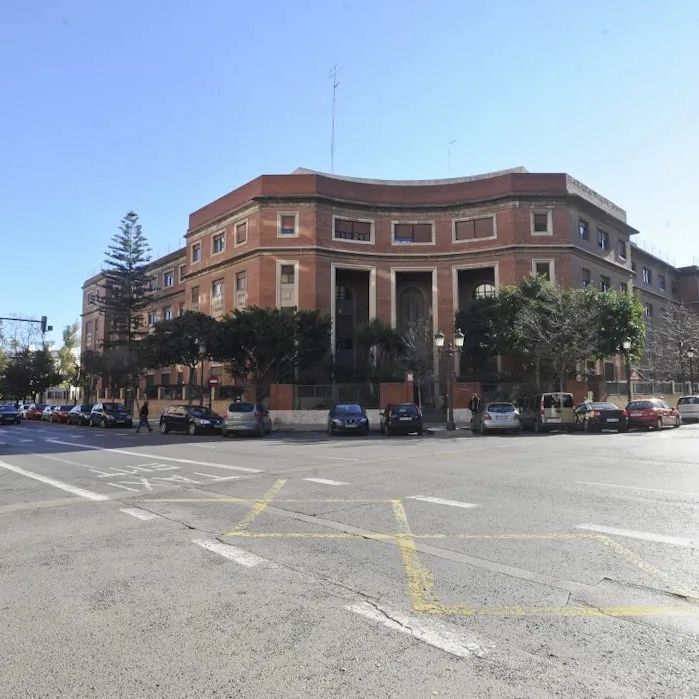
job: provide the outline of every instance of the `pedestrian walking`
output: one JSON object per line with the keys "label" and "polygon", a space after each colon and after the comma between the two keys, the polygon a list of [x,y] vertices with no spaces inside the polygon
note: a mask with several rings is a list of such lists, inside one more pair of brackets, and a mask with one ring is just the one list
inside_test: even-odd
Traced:
{"label": "pedestrian walking", "polygon": [[149,409],[148,408],[148,401],[146,400],[141,407],[139,411],[139,422],[136,430],[136,434],[140,432],[141,427],[147,427],[148,431],[152,433],[152,429],[150,426],[148,418]]}
{"label": "pedestrian walking", "polygon": [[481,402],[479,396],[474,392],[469,402],[469,408],[473,414],[479,412]]}

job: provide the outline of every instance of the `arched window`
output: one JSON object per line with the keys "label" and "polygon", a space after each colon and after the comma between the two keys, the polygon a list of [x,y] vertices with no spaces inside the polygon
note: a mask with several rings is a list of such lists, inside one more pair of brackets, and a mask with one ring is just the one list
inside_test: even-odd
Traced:
{"label": "arched window", "polygon": [[496,292],[495,286],[488,282],[482,282],[477,285],[474,289],[472,295],[472,299],[480,299],[495,296]]}
{"label": "arched window", "polygon": [[414,322],[419,322],[425,319],[426,315],[426,307],[424,294],[418,287],[409,287],[402,290],[399,299],[399,319],[400,327],[405,330]]}

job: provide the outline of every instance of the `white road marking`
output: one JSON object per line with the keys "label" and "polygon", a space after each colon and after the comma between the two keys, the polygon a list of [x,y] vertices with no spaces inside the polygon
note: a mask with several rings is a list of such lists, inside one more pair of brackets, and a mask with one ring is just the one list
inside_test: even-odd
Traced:
{"label": "white road marking", "polygon": [[77,444],[65,441],[57,440],[46,440],[48,442],[87,449],[91,449],[103,451],[123,454],[131,456],[139,456],[147,458],[156,458],[160,460],[189,464],[199,466],[203,466],[219,468],[230,470],[258,473],[263,472],[259,469],[255,469],[246,467],[233,466],[210,462],[200,461],[164,456],[159,454],[157,455],[115,448],[103,448],[91,445],[83,444]]}
{"label": "white road marking", "polygon": [[28,443],[33,442],[36,440],[32,439],[20,439],[19,442],[24,443]]}
{"label": "white road marking", "polygon": [[458,501],[428,496],[407,496],[407,499],[410,499],[427,502],[435,504],[439,504],[467,509],[478,507],[480,505]]}
{"label": "white road marking", "polygon": [[635,486],[596,482],[577,481],[574,483],[578,484],[621,489],[628,489],[644,491],[677,495],[694,498],[699,498],[699,493],[687,492],[672,490],[637,487]]}
{"label": "white road marking", "polygon": [[327,485],[338,486],[349,485],[348,483],[329,479],[319,478],[304,478],[303,480]]}
{"label": "white road marking", "polygon": [[218,476],[216,475],[197,472],[194,472],[195,475],[199,475],[207,478],[213,481],[219,482],[220,481],[225,481],[239,479],[241,476]]}
{"label": "white road marking", "polygon": [[134,508],[123,508],[119,510],[124,513],[132,516],[138,519],[146,521],[155,519],[159,517],[159,516],[153,513],[147,511],[141,510]]}
{"label": "white road marking", "polygon": [[466,640],[463,635],[450,630],[446,625],[437,621],[429,621],[422,617],[415,617],[396,612],[385,613],[368,602],[361,602],[345,607],[350,611],[393,630],[409,635],[420,641],[457,657],[466,658],[473,655],[481,658],[487,656],[487,650],[475,642]]}
{"label": "white road marking", "polygon": [[92,500],[99,501],[109,500],[109,496],[97,493],[78,487],[70,485],[49,477],[34,473],[13,465],[0,461],[0,467],[24,476],[53,486],[78,496]]}
{"label": "white road marking", "polygon": [[270,567],[276,567],[274,563],[257,555],[236,547],[215,540],[207,539],[194,539],[193,543],[215,553],[246,567],[254,567],[261,564],[264,564]]}
{"label": "white road marking", "polygon": [[699,547],[699,542],[695,542],[688,538],[684,537],[678,537],[613,527],[601,526],[590,524],[582,524],[575,527],[578,529],[643,540],[669,544],[678,546],[695,548]]}

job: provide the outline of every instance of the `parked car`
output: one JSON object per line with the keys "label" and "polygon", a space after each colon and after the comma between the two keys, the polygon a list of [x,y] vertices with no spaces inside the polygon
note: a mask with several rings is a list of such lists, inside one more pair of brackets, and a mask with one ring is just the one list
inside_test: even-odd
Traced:
{"label": "parked car", "polygon": [[41,420],[44,409],[47,407],[46,404],[40,403],[31,404],[27,410],[27,416],[26,416],[28,420]]}
{"label": "parked car", "polygon": [[10,405],[4,405],[0,407],[0,424],[19,424],[22,418],[21,414],[14,406]]}
{"label": "parked car", "polygon": [[17,407],[17,408],[21,415],[23,419],[27,419],[27,415],[30,408],[30,404],[20,402]]}
{"label": "parked car", "polygon": [[626,410],[622,409],[610,402],[590,402],[581,404],[575,407],[576,423],[584,432],[600,432],[606,429],[612,429],[622,433],[628,431],[627,415]]}
{"label": "parked car", "polygon": [[419,407],[413,403],[405,403],[403,404],[389,404],[380,414],[380,432],[387,435],[415,433],[422,435],[424,430],[422,413]]}
{"label": "parked car", "polygon": [[474,434],[479,433],[484,435],[492,431],[508,431],[516,433],[521,432],[521,425],[519,413],[514,404],[507,402],[495,402],[491,403],[487,403],[482,410],[477,411],[472,415],[471,422],[471,429]]}
{"label": "parked car", "polygon": [[90,418],[92,410],[92,405],[74,405],[68,413],[68,418],[67,420],[68,424],[74,424],[82,426],[90,425]]}
{"label": "parked car", "polygon": [[346,432],[357,433],[365,435],[369,433],[369,421],[365,409],[359,404],[342,403],[334,406],[328,413],[327,429],[329,434],[332,435],[338,432]]}
{"label": "parked car", "polygon": [[678,401],[677,406],[677,410],[679,413],[683,422],[699,421],[699,396],[695,395],[693,396],[682,396]]}
{"label": "parked car", "polygon": [[250,402],[234,402],[229,405],[222,429],[222,436],[226,437],[230,434],[252,434],[261,437],[271,432],[271,420],[268,411],[261,404]]}
{"label": "parked car", "polygon": [[219,432],[222,428],[224,418],[205,407],[185,405],[174,405],[169,407],[161,414],[159,426],[160,432],[165,434],[172,430],[187,432],[192,436],[201,432]]}
{"label": "parked car", "polygon": [[521,424],[526,429],[530,429],[536,432],[544,432],[553,429],[573,429],[576,423],[573,397],[571,393],[552,392],[538,394],[523,398],[520,403],[519,411]]}
{"label": "parked car", "polygon": [[667,404],[664,400],[657,398],[652,398],[648,399],[636,400],[630,402],[626,408],[629,428],[640,428],[661,430],[665,427],[672,427],[679,428],[681,424],[681,417],[679,412]]}
{"label": "parked car", "polygon": [[43,411],[42,411],[40,419],[43,421],[51,421],[53,413],[59,406],[53,405],[46,405]]}
{"label": "parked car", "polygon": [[68,417],[70,410],[74,407],[71,405],[63,405],[61,406],[55,406],[55,407],[49,418],[49,422],[68,423]]}
{"label": "parked car", "polygon": [[90,426],[99,426],[103,428],[118,426],[132,427],[133,422],[131,417],[122,404],[113,402],[111,403],[97,403],[92,408],[90,416]]}

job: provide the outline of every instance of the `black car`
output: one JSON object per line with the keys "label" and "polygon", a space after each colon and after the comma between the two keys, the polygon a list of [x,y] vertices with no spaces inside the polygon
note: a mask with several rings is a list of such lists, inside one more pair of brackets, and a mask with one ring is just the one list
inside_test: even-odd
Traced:
{"label": "black car", "polygon": [[413,403],[388,405],[380,414],[381,420],[380,429],[381,433],[386,435],[415,433],[422,435],[424,430],[423,423],[422,414],[419,407]]}
{"label": "black car", "polygon": [[329,434],[332,435],[338,432],[348,432],[366,435],[369,431],[369,421],[364,408],[358,404],[337,404],[329,411],[327,429]]}
{"label": "black car", "polygon": [[92,411],[92,405],[74,405],[68,413],[68,416],[67,420],[68,424],[74,424],[82,426],[90,425],[90,419]]}
{"label": "black car", "polygon": [[111,403],[98,403],[93,406],[91,410],[89,422],[90,426],[99,426],[103,428],[120,426],[123,427],[132,427],[133,423],[131,417],[122,404],[113,402]]}
{"label": "black car", "polygon": [[628,430],[628,423],[626,411],[609,402],[591,402],[578,405],[575,410],[576,425],[585,432],[600,432],[606,429],[620,432],[624,432]]}
{"label": "black car", "polygon": [[0,424],[19,424],[22,418],[20,412],[13,406],[9,405],[0,406]]}
{"label": "black car", "polygon": [[205,407],[185,405],[174,405],[169,407],[161,414],[159,428],[161,433],[166,434],[171,430],[186,432],[191,435],[206,432],[221,432],[223,421],[222,417]]}

